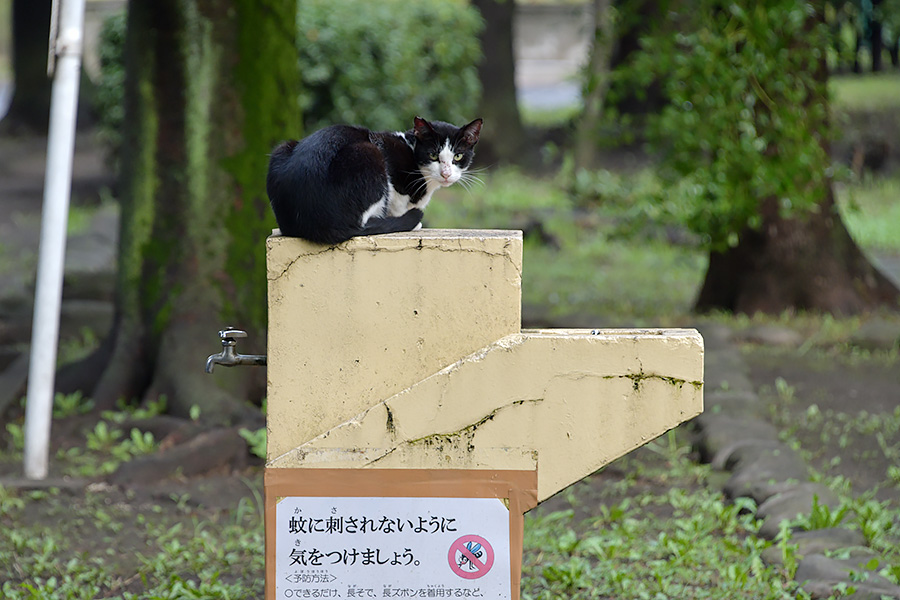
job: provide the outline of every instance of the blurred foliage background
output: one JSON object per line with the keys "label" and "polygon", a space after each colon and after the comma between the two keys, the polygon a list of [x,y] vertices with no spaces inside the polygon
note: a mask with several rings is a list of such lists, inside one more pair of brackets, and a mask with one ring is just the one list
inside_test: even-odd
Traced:
{"label": "blurred foliage background", "polygon": [[[822,199],[834,192],[839,200],[838,221],[845,221],[858,242],[883,254],[897,243],[884,213],[893,211],[892,192],[896,187],[898,86],[896,50],[900,2],[825,2],[814,5],[788,0],[760,4],[625,0],[593,3],[584,14],[594,38],[578,81],[583,101],[601,94],[596,117],[585,103],[537,109],[522,105],[522,132],[502,132],[523,140],[514,154],[504,156],[484,147],[492,165],[482,165],[482,187],[451,191],[428,212],[429,226],[526,228],[533,279],[525,281],[526,299],[555,313],[591,314],[606,321],[670,318],[690,312],[708,269],[708,253],[732,252],[749,233],[763,228],[763,204],[771,201],[779,218],[793,219],[822,210]],[[471,119],[496,91],[496,81],[479,81],[479,62],[504,59],[483,54],[479,39],[507,25],[461,0],[437,0],[419,3],[306,0],[297,5],[297,44],[301,89],[294,103],[307,132],[333,122],[355,123],[375,129],[403,130],[416,113],[459,122]],[[101,129],[116,157],[122,115],[124,16],[116,16],[105,22],[100,49],[102,70],[96,97]],[[611,276],[618,290],[648,285],[660,275],[671,282],[666,300],[640,289],[603,300]],[[609,253],[625,261],[620,273],[632,275],[626,283],[615,277]],[[588,138],[587,160],[575,147]],[[876,204],[874,219],[862,214]],[[805,307],[788,301],[780,309]],[[883,300],[859,304],[872,308]]]}
{"label": "blurred foliage background", "polygon": [[335,123],[353,123],[376,130],[404,130],[412,127],[412,115],[454,122],[469,122],[479,103],[481,91],[476,68],[481,53],[477,38],[483,25],[477,10],[459,0],[439,0],[412,3],[396,0],[368,3],[351,0],[307,0],[299,5],[297,43],[302,86],[300,105],[307,132]]}

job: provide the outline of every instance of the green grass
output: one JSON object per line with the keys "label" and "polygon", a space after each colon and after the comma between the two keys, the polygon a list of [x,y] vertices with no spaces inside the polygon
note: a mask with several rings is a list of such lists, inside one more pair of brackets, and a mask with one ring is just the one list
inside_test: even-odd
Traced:
{"label": "green grass", "polygon": [[[150,403],[144,408],[129,407],[118,411],[103,411],[101,419],[81,422],[81,439],[74,438],[61,445],[51,457],[52,475],[73,478],[90,478],[108,475],[116,470],[121,464],[139,456],[152,453],[158,450],[158,444],[151,433],[132,428],[127,429],[121,425],[127,421],[152,417],[165,411],[165,397],[154,403]],[[0,452],[0,466],[5,471],[12,470],[12,465],[21,465],[24,446],[24,423],[22,417],[5,422],[6,452]],[[55,393],[53,404],[53,419],[60,420],[86,415],[94,408],[93,400],[83,397],[79,391],[71,394]]]}
{"label": "green grass", "polygon": [[[73,492],[54,488],[36,491],[17,490],[0,487],[0,598],[7,600],[67,600],[112,597],[138,600],[205,598],[257,599],[263,596],[264,572],[262,482],[258,472],[248,479],[235,477],[236,485],[244,494],[231,493],[235,503],[226,510],[203,507],[185,494],[166,496],[151,487],[125,491],[100,483]],[[152,435],[133,429],[126,431],[122,425],[126,420],[152,417],[165,409],[163,401],[141,408],[102,413],[103,419],[85,427],[82,444],[62,448],[52,458],[53,477],[91,478],[108,474],[123,462],[158,449]],[[21,423],[6,423],[6,449],[0,451],[0,463],[6,473],[10,462],[21,464],[23,439]],[[54,402],[54,419],[79,418],[91,404],[79,395],[57,395]]]}
{"label": "green grass", "polygon": [[[867,250],[900,251],[900,176],[895,174],[885,178],[866,177],[862,180],[838,188],[838,199],[843,219],[855,241]],[[829,81],[835,105],[840,111],[860,115],[873,114],[874,123],[879,123],[883,129],[871,132],[867,135],[882,135],[888,138],[894,135],[896,116],[900,108],[900,75],[896,71],[878,74],[833,76]],[[866,135],[866,125],[859,125],[863,128],[862,135]]]}
{"label": "green grass", "polygon": [[[665,325],[683,321],[689,314],[706,268],[707,254],[677,221],[685,203],[680,185],[665,187],[650,168],[627,176],[610,172],[580,173],[578,177],[535,178],[518,169],[502,168],[478,174],[483,183],[445,190],[430,207],[425,223],[430,227],[462,227],[527,229],[539,223],[552,243],[538,235],[526,235],[524,252],[523,301],[526,306],[540,306],[547,317],[579,316],[586,326]],[[900,252],[900,177],[870,178],[836,188],[842,218],[855,241],[865,250]]]}
{"label": "green grass", "polygon": [[[895,497],[900,488],[900,409],[876,414],[856,409],[849,404],[843,409],[821,408],[815,403],[801,403],[793,386],[779,376],[771,387],[767,386],[760,389],[760,396],[767,404],[771,421],[779,428],[781,439],[799,451],[807,464],[819,464],[811,468],[812,480],[826,483],[839,497],[839,505],[828,509],[816,506],[810,515],[798,519],[794,524],[806,530],[830,526],[838,519],[842,526],[860,531],[866,539],[866,543],[879,557],[872,568],[895,583],[900,582],[900,504],[878,498],[880,491],[887,490],[887,495]],[[883,480],[870,489],[854,490],[850,479],[839,471],[843,459],[850,461],[859,458],[887,467]],[[898,362],[894,354],[893,365]]]}
{"label": "green grass", "polygon": [[90,226],[91,220],[97,211],[97,207],[84,207],[76,205],[71,205],[68,212],[67,231],[67,235],[71,236],[85,233]]}
{"label": "green grass", "polygon": [[729,503],[721,493],[708,487],[709,467],[698,465],[688,457],[688,448],[671,433],[634,454],[613,463],[593,477],[601,478],[600,482],[583,481],[566,491],[566,500],[555,504],[573,507],[549,512],[539,509],[526,519],[523,600],[610,598],[706,598],[763,599],[807,597],[791,579],[793,567],[777,568],[764,564],[761,553],[773,544],[757,537],[758,525],[744,501]]}
{"label": "green grass", "polygon": [[12,69],[11,58],[12,54],[11,25],[11,16],[12,0],[0,0],[0,81],[12,77]]}
{"label": "green grass", "polygon": [[[746,503],[731,504],[709,484],[710,469],[691,460],[688,446],[671,433],[570,488],[526,517],[522,591],[524,600],[603,598],[803,598],[787,568],[766,567],[760,555],[773,544],[756,537],[758,523],[745,511]],[[259,477],[245,482],[254,493],[228,512],[197,508],[186,495],[153,500],[104,486],[89,487],[82,495],[56,489],[34,492],[0,489],[0,595],[8,600],[119,597],[128,599],[187,598],[258,598],[262,596],[264,543]]]}
{"label": "green grass", "polygon": [[[898,360],[897,350],[866,351],[855,346],[849,347],[848,340],[873,314],[836,317],[830,314],[791,310],[777,314],[756,313],[752,315],[743,314],[713,313],[706,317],[722,322],[739,333],[756,326],[775,325],[798,332],[804,341],[798,351],[802,355],[814,350],[829,358],[845,361],[854,361],[859,354],[869,358],[875,356],[886,362]],[[900,315],[885,313],[877,316],[891,320],[900,320]]]}
{"label": "green grass", "polygon": [[830,77],[830,89],[833,95],[835,106],[840,109],[857,111],[876,110],[900,106],[900,74],[893,72],[862,75],[838,75]]}
{"label": "green grass", "polygon": [[578,315],[582,326],[631,326],[672,325],[688,315],[704,272],[706,257],[695,250],[668,245],[657,240],[636,244],[606,238],[600,232],[578,232],[574,239],[567,240],[563,251],[532,245],[526,246],[523,272],[523,301],[528,305],[547,307],[551,316]]}
{"label": "green grass", "polygon": [[570,124],[580,113],[582,109],[579,103],[570,106],[548,109],[538,109],[521,106],[520,110],[522,121],[526,126],[546,128],[564,126]]}
{"label": "green grass", "polygon": [[895,175],[889,178],[869,179],[851,185],[839,187],[837,194],[843,220],[855,241],[864,248],[871,250],[900,251],[900,176]]}
{"label": "green grass", "polygon": [[8,600],[121,598],[128,599],[165,599],[210,598],[255,599],[263,595],[263,538],[261,504],[257,481],[256,504],[245,499],[231,512],[211,515],[190,507],[186,497],[136,505],[116,492],[100,487],[74,499],[63,491],[17,492],[0,488],[0,596]]}
{"label": "green grass", "polygon": [[[540,235],[526,235],[523,256],[523,301],[526,306],[541,306],[548,316],[559,317],[575,315],[587,326],[664,325],[683,318],[688,314],[705,269],[706,255],[694,246],[669,243],[666,239],[641,231],[622,236],[623,223],[618,221],[615,212],[621,208],[622,214],[631,210],[634,195],[643,193],[641,187],[628,187],[624,177],[608,174],[604,181],[606,208],[576,206],[576,200],[583,192],[571,193],[563,181],[556,179],[535,179],[516,169],[500,169],[480,175],[485,184],[472,186],[467,190],[447,190],[431,205],[426,219],[428,227],[529,228],[539,223],[551,241],[540,239]],[[651,187],[646,181],[650,174],[635,178],[645,187]],[[633,219],[634,215],[626,215],[625,220]]]}

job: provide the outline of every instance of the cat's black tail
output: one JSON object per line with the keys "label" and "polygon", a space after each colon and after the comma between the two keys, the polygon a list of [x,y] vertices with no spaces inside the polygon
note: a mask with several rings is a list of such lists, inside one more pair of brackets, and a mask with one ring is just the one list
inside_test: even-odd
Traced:
{"label": "cat's black tail", "polygon": [[423,217],[423,212],[419,209],[411,209],[399,217],[374,217],[369,219],[366,224],[359,233],[354,235],[369,235],[409,231],[415,229],[419,224]]}

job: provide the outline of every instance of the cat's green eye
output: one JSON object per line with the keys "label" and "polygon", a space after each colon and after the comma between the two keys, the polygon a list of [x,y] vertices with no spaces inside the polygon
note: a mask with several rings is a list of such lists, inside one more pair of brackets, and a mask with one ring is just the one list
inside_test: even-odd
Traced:
{"label": "cat's green eye", "polygon": [[430,153],[428,156],[431,161],[437,161],[438,159],[438,155],[434,153]]}
{"label": "cat's green eye", "polygon": [[454,155],[454,161],[459,162],[463,159],[463,154],[461,153],[459,153]]}

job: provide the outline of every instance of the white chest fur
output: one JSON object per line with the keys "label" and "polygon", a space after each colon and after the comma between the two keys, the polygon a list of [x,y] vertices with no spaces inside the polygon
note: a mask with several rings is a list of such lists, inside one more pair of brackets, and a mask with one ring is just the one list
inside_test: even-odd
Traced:
{"label": "white chest fur", "polygon": [[389,188],[389,194],[387,200],[387,213],[391,216],[400,216],[404,214],[409,210],[413,208],[417,208],[424,211],[430,200],[433,194],[440,187],[440,184],[434,183],[428,178],[426,178],[426,189],[424,195],[419,199],[418,203],[414,204],[410,201],[410,196],[398,193],[391,185]]}
{"label": "white chest fur", "polygon": [[[441,187],[445,187],[457,181],[461,175],[461,171],[452,161],[452,152],[448,142],[446,142],[440,152],[440,160],[425,165],[419,168],[424,180],[425,189],[424,193],[417,203],[413,204],[409,195],[398,193],[388,177],[388,192],[379,201],[368,208],[362,216],[361,221],[361,227],[365,225],[370,218],[388,216],[396,217],[401,216],[414,207],[424,211],[428,204],[434,192]],[[405,142],[409,145],[409,140],[401,133],[397,133]]]}

